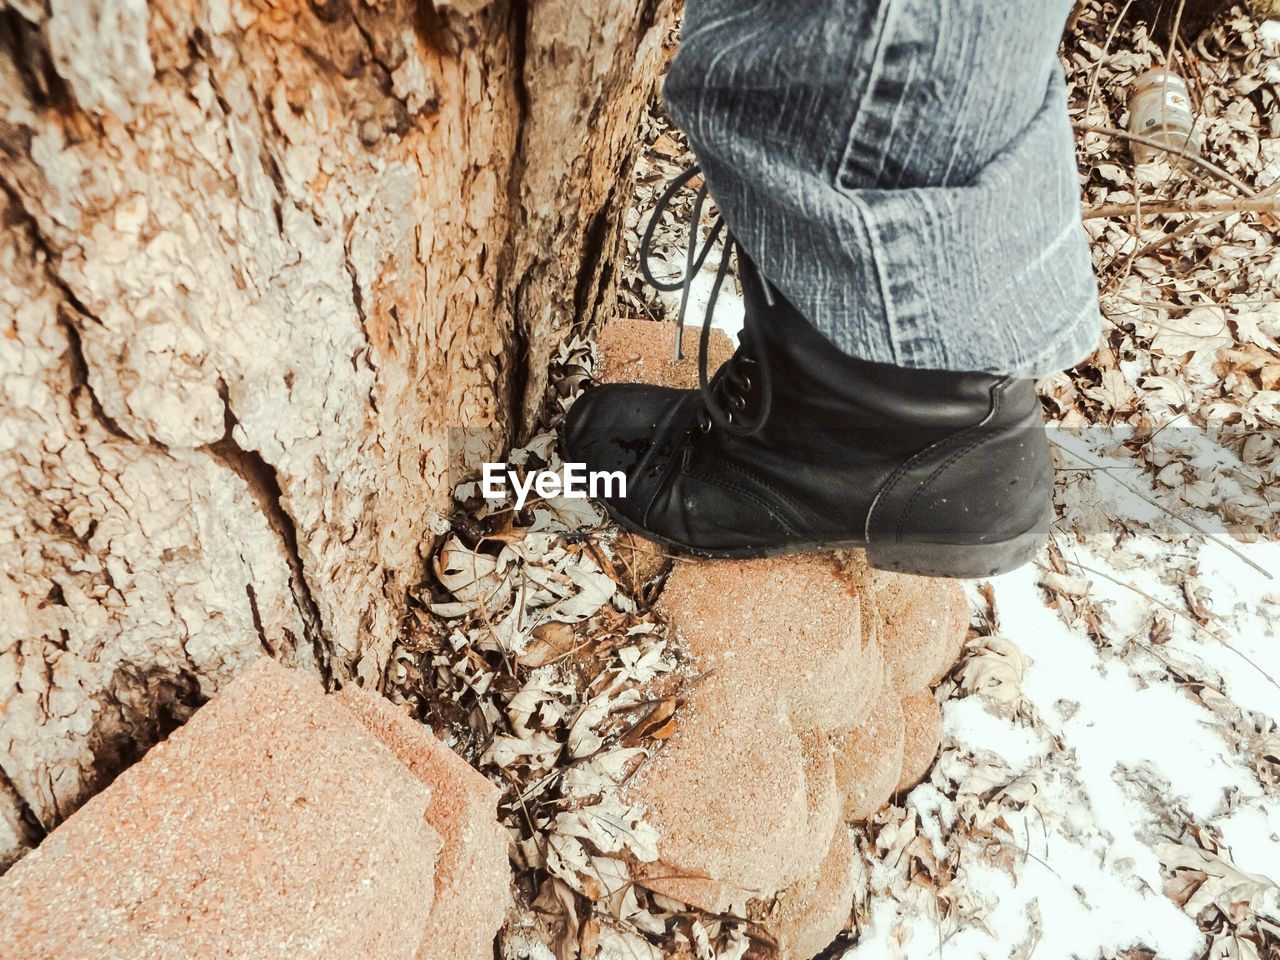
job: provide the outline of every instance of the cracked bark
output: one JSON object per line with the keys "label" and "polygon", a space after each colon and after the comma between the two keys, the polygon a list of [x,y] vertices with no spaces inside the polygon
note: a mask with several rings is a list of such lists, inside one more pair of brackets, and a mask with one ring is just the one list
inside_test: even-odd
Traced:
{"label": "cracked bark", "polygon": [[[569,328],[606,309],[617,230],[610,191],[628,168],[636,122],[661,67],[672,3],[539,0],[453,5],[381,0],[84,3],[60,6],[0,0],[0,552],[0,869],[9,863],[257,657],[268,655],[337,683],[378,683],[422,563],[450,508],[446,477],[494,454],[529,425],[543,398],[548,353]],[[461,430],[482,442],[466,449],[447,440]]]}
{"label": "cracked bark", "polygon": [[[224,402],[225,433],[223,437],[206,447],[210,454],[233,471],[242,481],[278,539],[282,553],[290,572],[290,590],[293,603],[301,617],[306,642],[314,653],[315,661],[327,686],[332,686],[333,675],[328,643],[323,626],[320,610],[306,578],[304,564],[299,550],[296,524],[283,505],[281,486],[275,469],[256,451],[243,448],[235,439],[236,419],[226,395],[225,385],[219,385]],[[246,584],[255,630],[265,648],[270,649],[270,642],[262,628],[261,616],[251,584]]]}

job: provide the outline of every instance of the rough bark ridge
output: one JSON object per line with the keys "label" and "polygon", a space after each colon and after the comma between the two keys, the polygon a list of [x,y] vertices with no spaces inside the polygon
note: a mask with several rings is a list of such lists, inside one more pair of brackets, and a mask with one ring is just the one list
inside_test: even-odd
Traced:
{"label": "rough bark ridge", "polygon": [[609,200],[661,61],[671,2],[610,3],[599,0],[435,4],[395,0],[48,0],[0,0],[0,664],[0,869],[20,854],[253,659],[266,654],[339,683],[377,683],[431,538],[448,506],[449,469],[496,454],[538,406],[549,346],[608,299]]}

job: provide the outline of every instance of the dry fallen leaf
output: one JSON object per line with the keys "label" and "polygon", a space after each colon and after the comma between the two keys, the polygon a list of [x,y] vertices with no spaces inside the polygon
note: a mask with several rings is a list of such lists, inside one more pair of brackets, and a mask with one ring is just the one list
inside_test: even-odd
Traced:
{"label": "dry fallen leaf", "polygon": [[575,647],[576,635],[573,625],[557,621],[543,624],[533,630],[532,639],[524,652],[518,655],[517,659],[522,665],[532,668],[539,667],[560,659],[566,655]]}
{"label": "dry fallen leaf", "polygon": [[677,706],[677,698],[669,697],[655,704],[645,715],[642,720],[636,723],[622,738],[622,744],[631,747],[648,740],[665,740],[672,736],[676,729],[675,715]]}
{"label": "dry fallen leaf", "polygon": [[1155,844],[1155,852],[1166,868],[1172,872],[1173,888],[1186,912],[1197,918],[1208,908],[1215,907],[1233,922],[1239,922],[1246,917],[1259,911],[1268,899],[1273,907],[1276,903],[1277,885],[1269,878],[1243,871],[1217,853],[1186,843],[1166,841]]}

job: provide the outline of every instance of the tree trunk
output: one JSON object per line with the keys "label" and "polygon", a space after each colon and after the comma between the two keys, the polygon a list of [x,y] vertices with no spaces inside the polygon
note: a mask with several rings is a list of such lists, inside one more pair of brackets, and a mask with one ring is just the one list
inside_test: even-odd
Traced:
{"label": "tree trunk", "polygon": [[449,509],[449,474],[496,455],[531,422],[542,404],[548,351],[568,328],[610,307],[616,183],[626,183],[638,114],[653,89],[673,16],[671,0],[501,0],[495,3],[394,0],[0,0],[0,552],[0,870],[254,659],[263,654],[319,674],[329,683],[379,684],[412,587]]}

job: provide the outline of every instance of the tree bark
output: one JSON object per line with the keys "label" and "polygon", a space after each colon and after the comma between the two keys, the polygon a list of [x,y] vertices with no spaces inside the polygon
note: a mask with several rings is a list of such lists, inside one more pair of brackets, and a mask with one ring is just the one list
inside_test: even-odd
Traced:
{"label": "tree bark", "polygon": [[330,684],[379,684],[412,587],[450,508],[450,474],[495,456],[538,415],[549,351],[573,323],[587,323],[611,304],[611,253],[616,244],[615,184],[626,182],[638,118],[663,63],[673,0],[500,0],[494,3],[393,0],[0,0],[0,553],[0,870],[262,654],[320,675]]}

